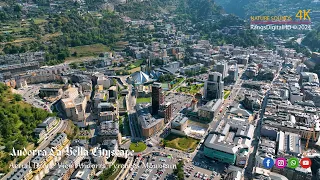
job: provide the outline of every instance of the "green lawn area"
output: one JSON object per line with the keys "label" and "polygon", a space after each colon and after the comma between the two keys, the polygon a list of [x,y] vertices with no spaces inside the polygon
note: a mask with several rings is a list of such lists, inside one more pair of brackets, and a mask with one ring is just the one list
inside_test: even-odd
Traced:
{"label": "green lawn area", "polygon": [[177,90],[178,92],[182,92],[191,94],[195,94],[198,93],[202,86],[203,88],[204,84],[194,84],[190,86],[179,87]]}
{"label": "green lawn area", "polygon": [[178,78],[173,81],[169,83],[171,83],[171,88],[173,88],[179,84],[185,79],[183,78]]}
{"label": "green lawn area", "polygon": [[135,67],[137,68],[130,69],[129,72],[129,73],[133,74],[132,73],[142,70],[141,69],[140,67]]}
{"label": "green lawn area", "polygon": [[129,69],[133,69],[137,67],[136,66],[132,64],[130,64]]}
{"label": "green lawn area", "polygon": [[139,67],[143,62],[143,60],[137,60],[137,61],[132,64],[136,67]]}
{"label": "green lawn area", "polygon": [[123,123],[123,134],[121,135],[130,136],[131,134],[130,127],[128,118],[125,118],[124,116]]}
{"label": "green lawn area", "polygon": [[135,152],[141,152],[145,150],[147,146],[146,145],[146,144],[142,142],[139,142],[135,143],[131,143],[129,149]]}
{"label": "green lawn area", "polygon": [[87,45],[74,47],[70,47],[69,50],[71,54],[75,52],[77,52],[77,56],[80,57],[93,56],[97,56],[101,53],[105,52],[110,51],[110,49],[109,47],[102,44],[95,44],[91,45]]}
{"label": "green lawn area", "polygon": [[143,62],[143,60],[136,60],[134,63],[129,65],[129,70],[139,67],[140,67]]}
{"label": "green lawn area", "polygon": [[160,86],[164,89],[168,89],[169,88],[168,83],[161,83],[162,85]]}
{"label": "green lawn area", "polygon": [[22,27],[12,27],[12,29],[11,30],[15,32],[26,31],[28,30],[28,28]]}
{"label": "green lawn area", "polygon": [[13,41],[13,43],[20,43],[30,41],[34,41],[35,39],[30,37],[26,37],[24,38],[18,38]]}
{"label": "green lawn area", "polygon": [[[107,178],[107,180],[113,180],[117,177],[121,170],[121,168],[116,168],[116,170],[112,175]],[[121,167],[120,165],[119,167]]]}
{"label": "green lawn area", "polygon": [[37,24],[42,24],[46,22],[47,22],[47,20],[42,18],[36,18],[35,20],[34,18],[34,23]]}
{"label": "green lawn area", "polygon": [[144,103],[150,103],[151,101],[151,97],[146,97],[148,98],[137,98],[136,102],[137,104]]}
{"label": "green lawn area", "polygon": [[115,164],[110,167],[111,168],[104,169],[103,173],[100,175],[99,179],[108,180],[113,180],[117,177],[120,172],[122,168],[121,168],[123,164],[124,163],[120,163],[117,161],[116,160]]}
{"label": "green lawn area", "polygon": [[227,90],[224,90],[224,99],[227,99],[231,91]]}
{"label": "green lawn area", "polygon": [[63,34],[59,32],[55,32],[57,33],[45,34],[46,35],[42,36],[42,40],[46,41],[51,39],[55,37],[57,37]]}
{"label": "green lawn area", "polygon": [[199,142],[199,140],[189,137],[180,136],[173,134],[169,134],[163,141],[165,146],[168,147],[181,150],[187,152],[189,151],[192,152],[195,150]]}
{"label": "green lawn area", "polygon": [[[128,44],[128,42],[124,41],[118,41],[118,43],[117,41],[113,47],[114,50],[117,51],[123,51]],[[125,35],[123,33],[119,33],[114,36],[116,37],[120,37]]]}

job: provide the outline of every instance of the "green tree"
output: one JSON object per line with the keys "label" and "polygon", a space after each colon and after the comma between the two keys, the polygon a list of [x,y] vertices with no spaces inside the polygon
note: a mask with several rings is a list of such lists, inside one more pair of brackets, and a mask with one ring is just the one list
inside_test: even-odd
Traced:
{"label": "green tree", "polygon": [[[10,161],[15,157],[11,157],[8,153],[12,151],[12,148],[15,148],[16,150],[20,150],[25,147],[32,143],[37,142],[33,135],[34,129],[46,118],[53,115],[41,109],[36,108],[24,103],[25,102],[18,102],[22,100],[21,95],[17,94],[12,94],[8,87],[4,84],[0,83],[0,138],[0,144],[4,145],[5,148],[0,159],[0,164],[1,172],[5,172]],[[10,102],[11,97],[12,101]]]}
{"label": "green tree", "polygon": [[14,7],[14,11],[17,12],[21,12],[22,9],[20,5],[16,4]]}
{"label": "green tree", "polygon": [[22,96],[19,94],[13,94],[15,101],[21,101],[22,100]]}
{"label": "green tree", "polygon": [[183,180],[184,178],[184,171],[183,169],[184,163],[182,160],[178,162],[176,166],[176,169],[174,169],[173,173],[177,176],[178,180]]}
{"label": "green tree", "polygon": [[105,180],[109,178],[116,170],[115,165],[112,165],[111,167],[103,171],[103,172],[99,177],[100,180]]}
{"label": "green tree", "polygon": [[200,72],[202,74],[207,72],[207,68],[203,67],[201,67]]}
{"label": "green tree", "polygon": [[175,78],[175,76],[171,74],[163,74],[165,75],[161,75],[158,80],[160,82],[169,82],[174,80]]}
{"label": "green tree", "polygon": [[78,69],[78,67],[79,67],[77,63],[73,62],[69,64],[72,69]]}

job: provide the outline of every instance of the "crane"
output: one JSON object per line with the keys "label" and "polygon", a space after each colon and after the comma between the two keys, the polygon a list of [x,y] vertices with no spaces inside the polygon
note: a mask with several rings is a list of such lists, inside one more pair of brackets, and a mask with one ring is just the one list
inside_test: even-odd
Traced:
{"label": "crane", "polygon": [[311,131],[308,132],[307,140],[305,148],[306,151],[308,148],[309,142],[311,138],[311,137],[313,133],[313,141],[317,140],[316,139],[315,131],[314,126],[313,124],[311,130]]}

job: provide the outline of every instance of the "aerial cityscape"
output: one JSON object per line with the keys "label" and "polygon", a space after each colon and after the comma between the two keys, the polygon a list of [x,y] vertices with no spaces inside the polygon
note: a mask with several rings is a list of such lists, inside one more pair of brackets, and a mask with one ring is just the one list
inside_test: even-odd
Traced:
{"label": "aerial cityscape", "polygon": [[0,179],[9,180],[205,180],[320,180],[320,0],[314,0],[146,0],[0,0]]}

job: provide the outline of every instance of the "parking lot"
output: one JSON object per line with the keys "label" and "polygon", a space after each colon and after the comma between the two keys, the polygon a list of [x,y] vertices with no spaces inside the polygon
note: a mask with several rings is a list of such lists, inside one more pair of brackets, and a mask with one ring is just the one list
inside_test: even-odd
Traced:
{"label": "parking lot", "polygon": [[206,73],[207,74],[202,74],[195,76],[192,77],[198,80],[205,81],[208,79],[208,74]]}
{"label": "parking lot", "polygon": [[171,102],[173,107],[173,115],[171,116],[175,117],[175,115],[190,104],[193,97],[190,95],[185,94],[181,93],[171,93],[173,92],[169,93],[168,94],[165,98],[165,102]]}
{"label": "parking lot", "polygon": [[[176,165],[180,159],[175,156],[176,152],[170,151],[170,153],[164,154],[157,153],[155,154],[152,153],[143,157],[137,157],[135,161],[126,178],[127,180],[131,179],[138,180],[174,180],[175,178],[173,172],[176,167]],[[184,166],[184,179],[197,180],[197,179],[206,180],[219,180],[224,172],[226,168],[226,164],[217,162],[208,158],[204,157],[201,152],[196,154],[192,161],[184,161],[185,165]]]}
{"label": "parking lot", "polygon": [[50,111],[50,105],[41,99],[37,96],[39,92],[39,90],[42,85],[28,85],[28,87],[18,89],[17,92],[22,95],[24,101],[38,108],[41,108]]}
{"label": "parking lot", "polygon": [[[185,179],[189,179],[194,180],[198,179],[205,180],[220,180],[221,177],[220,174],[215,171],[210,170],[202,168],[193,164],[188,164],[185,166],[185,176],[187,170],[188,174],[189,172],[188,176],[186,176],[185,177]],[[190,167],[193,168],[191,172],[190,170]]]}
{"label": "parking lot", "polygon": [[223,174],[227,167],[227,164],[219,162],[216,161],[206,157],[203,155],[202,148],[200,148],[200,149],[191,162],[187,164],[191,164],[195,167],[194,172],[195,173],[191,176],[194,177],[191,179],[199,179],[200,176],[202,180],[206,173],[210,179],[220,179],[220,175]]}
{"label": "parking lot", "polygon": [[158,155],[150,154],[150,155],[142,157],[138,157],[135,162],[137,164],[131,168],[129,172],[131,172],[127,178],[127,179],[146,180],[158,180],[171,179],[173,171],[176,167],[176,165],[178,161],[177,159],[169,155]]}

